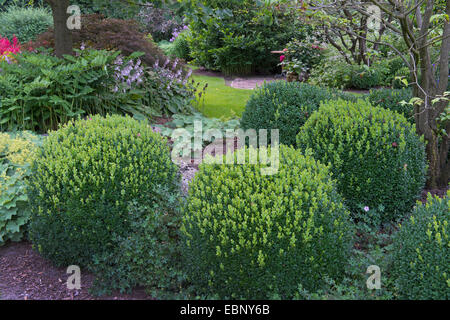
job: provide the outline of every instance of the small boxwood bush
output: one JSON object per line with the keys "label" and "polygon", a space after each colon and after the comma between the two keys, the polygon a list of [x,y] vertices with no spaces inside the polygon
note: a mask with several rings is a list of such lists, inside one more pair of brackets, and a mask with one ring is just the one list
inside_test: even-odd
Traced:
{"label": "small boxwood bush", "polygon": [[[150,254],[156,259],[160,259],[170,266],[170,258],[158,256],[161,248],[152,246],[154,251],[149,252],[151,242],[167,246],[168,231],[161,231],[161,221],[166,221],[168,229],[177,220],[171,216],[179,193],[179,176],[177,168],[172,162],[166,141],[157,133],[153,132],[145,122],[138,122],[129,117],[116,116],[97,116],[84,120],[71,121],[57,131],[51,132],[32,168],[33,172],[28,193],[32,210],[32,222],[30,228],[30,237],[34,246],[44,257],[49,259],[59,266],[67,266],[73,264],[89,268],[110,257],[110,261],[133,261],[135,268],[149,273],[162,274],[155,269],[161,264],[143,258]],[[116,272],[125,272],[130,265],[116,264]],[[135,244],[136,237],[143,239],[143,231],[148,242],[147,246],[141,243]],[[124,288],[132,282],[112,284]],[[136,224],[141,224],[144,231],[135,229]],[[159,231],[167,236],[158,238]],[[136,221],[136,209],[140,218]],[[115,260],[111,257],[114,252]]]}
{"label": "small boxwood bush", "polygon": [[425,183],[426,166],[424,140],[416,135],[414,127],[400,114],[378,107],[374,107],[367,101],[348,102],[340,100],[324,102],[316,113],[312,115],[300,131],[297,137],[298,147],[303,150],[310,148],[317,159],[325,163],[331,163],[333,173],[338,182],[338,189],[344,197],[349,208],[355,213],[360,211],[361,206],[369,207],[370,220],[376,224],[389,221],[403,215],[411,210]]}
{"label": "small boxwood bush", "polygon": [[332,99],[336,99],[339,97],[349,100],[355,99],[353,96],[319,87],[297,82],[275,81],[276,82],[266,83],[255,91],[250,98],[243,113],[242,117],[241,126],[245,129],[254,129],[257,131],[260,129],[279,129],[280,143],[288,145],[295,145],[296,141],[296,136],[300,128],[306,121],[312,113],[318,109],[321,101]]}
{"label": "small boxwood bush", "polygon": [[427,203],[423,205],[419,203],[410,218],[403,223],[394,238],[394,246],[392,274],[396,280],[396,283],[401,299],[423,299],[428,300],[432,299],[443,300],[450,300],[450,191],[448,191],[447,196],[443,199],[429,195]]}
{"label": "small boxwood bush", "polygon": [[40,34],[44,32],[53,25],[53,19],[49,10],[44,8],[22,7],[11,6],[5,11],[0,13],[0,35],[9,39],[12,39],[14,35],[18,38],[19,42],[24,43],[35,39]]}
{"label": "small boxwood bush", "polygon": [[405,104],[402,105],[400,102],[403,101],[409,102],[413,97],[411,89],[403,88],[405,89],[385,89],[371,90],[368,95],[368,99],[372,105],[382,107],[402,114],[411,124],[415,123],[413,106]]}
{"label": "small boxwood bush", "polygon": [[4,244],[9,240],[14,241],[18,241],[23,240],[31,215],[26,189],[26,182],[30,174],[30,167],[41,141],[40,137],[28,132],[14,134],[4,133],[0,133],[0,246]]}
{"label": "small boxwood bush", "polygon": [[185,267],[191,281],[199,293],[214,295],[224,298],[264,299],[273,297],[292,298],[300,286],[313,291],[323,286],[325,275],[339,282],[347,261],[351,244],[351,231],[348,213],[335,189],[327,167],[317,162],[309,155],[304,156],[296,150],[282,145],[280,149],[280,166],[277,174],[263,176],[261,172],[262,165],[213,165],[201,164],[199,172],[190,185],[189,194],[183,217],[182,231],[186,245],[183,251],[185,256]]}

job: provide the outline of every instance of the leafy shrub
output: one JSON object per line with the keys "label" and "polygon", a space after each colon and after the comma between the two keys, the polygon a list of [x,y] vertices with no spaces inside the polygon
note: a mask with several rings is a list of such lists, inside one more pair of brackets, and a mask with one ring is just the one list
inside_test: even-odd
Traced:
{"label": "leafy shrub", "polygon": [[147,113],[141,102],[142,94],[128,82],[128,78],[120,80],[115,73],[122,73],[126,67],[131,69],[127,62],[137,58],[137,53],[124,59],[125,65],[116,65],[116,60],[120,52],[86,50],[78,52],[78,57],[67,56],[63,59],[40,53],[25,53],[15,56],[18,64],[9,64],[5,62],[0,62],[0,95],[1,99],[0,112],[0,130],[28,130],[45,132],[49,129],[57,128],[58,124],[80,115],[92,114],[121,113]]}
{"label": "leafy shrub", "polygon": [[404,68],[400,68],[395,74],[394,78],[392,82],[392,87],[396,89],[399,89],[407,87],[411,86],[406,84],[401,80],[405,80],[409,81],[410,73],[409,68],[407,67],[402,67]]}
{"label": "leafy shrub", "polygon": [[262,2],[256,2],[252,0],[228,0],[224,1],[208,0],[191,0],[187,2],[190,6],[186,15],[192,34],[189,41],[195,63],[208,69],[222,71],[225,75],[238,74],[247,74],[253,72],[269,72],[275,70],[279,61],[276,55],[270,54],[270,50],[279,50],[295,36],[300,40],[304,38],[307,33],[295,13],[287,10],[276,3]]}
{"label": "leafy shrub", "polygon": [[0,133],[0,246],[9,240],[14,241],[20,241],[24,236],[31,214],[26,191],[26,181],[30,175],[30,166],[38,147],[40,141],[39,137],[27,132],[14,135],[5,133]]}
{"label": "leafy shrub", "polygon": [[[84,44],[85,46],[100,50],[105,49],[111,50],[112,49],[121,51],[124,55],[128,56],[135,52],[143,52],[146,54],[142,57],[142,61],[148,66],[152,66],[157,61],[165,61],[167,58],[154,42],[148,40],[145,33],[139,32],[139,25],[134,20],[125,20],[106,18],[99,14],[94,14],[90,15],[82,15],[81,22],[83,27],[79,30],[72,30],[74,46],[78,48]],[[47,48],[54,47],[54,39],[53,30],[50,30],[40,35],[35,43],[35,47],[43,46]],[[180,63],[180,67],[183,65]]]}
{"label": "leafy shrub", "polygon": [[19,53],[20,53],[22,49],[21,46],[18,42],[17,38],[15,37],[12,38],[12,41],[10,41],[6,38],[2,38],[0,35],[0,62],[5,61],[8,63],[16,62],[14,56]]}
{"label": "leafy shrub", "polygon": [[429,195],[426,205],[418,204],[410,218],[401,225],[399,231],[394,237],[393,259],[392,274],[396,281],[401,299],[425,299],[448,300],[450,296],[450,240],[449,236],[450,216],[450,190],[444,199]]}
{"label": "leafy shrub", "polygon": [[351,81],[349,87],[359,89],[369,89],[374,87],[383,85],[383,82],[385,78],[385,75],[388,71],[381,65],[375,64],[370,67],[366,65],[348,65],[351,73]]}
{"label": "leafy shrub", "polygon": [[15,35],[20,42],[27,42],[35,39],[36,36],[46,31],[49,27],[53,25],[53,19],[51,14],[48,9],[28,7],[23,8],[14,6],[10,6],[6,11],[0,13],[0,35],[1,35],[7,38],[11,38]]}
{"label": "leafy shrub", "polygon": [[412,98],[412,91],[409,89],[403,88],[405,89],[383,89],[371,90],[367,97],[370,103],[375,106],[379,106],[390,110],[395,111],[405,116],[405,117],[409,122],[414,123],[415,121],[414,116],[414,112],[412,106],[404,104],[403,105],[399,102],[404,101],[409,102]]}
{"label": "leafy shrub", "polygon": [[[168,229],[176,228],[177,217],[174,211],[179,193],[179,176],[177,167],[172,163],[167,143],[144,122],[139,122],[130,118],[116,115],[104,117],[94,116],[88,120],[71,121],[57,131],[51,132],[33,166],[28,193],[33,215],[30,227],[30,238],[38,251],[59,266],[74,264],[102,273],[97,275],[101,278],[112,272],[107,266],[117,267],[116,273],[139,269],[139,273],[125,277],[118,277],[119,283],[107,283],[113,287],[128,288],[138,282],[143,285],[151,285],[141,282],[143,276],[153,279],[164,274],[164,267],[170,268],[171,260],[169,256],[160,256],[169,244],[165,242],[174,233]],[[148,255],[156,254],[153,260],[147,260]],[[140,242],[145,238],[148,243]],[[116,261],[118,265],[111,266]]]}
{"label": "leafy shrub", "polygon": [[277,295],[284,299],[292,297],[300,284],[311,291],[323,286],[325,275],[339,281],[349,255],[351,244],[351,234],[349,216],[336,192],[327,167],[289,147],[280,146],[280,166],[277,174],[263,176],[260,169],[265,166],[249,164],[241,165],[200,165],[200,171],[191,183],[187,203],[184,211],[182,229],[186,246],[183,250],[186,259],[185,266],[193,285],[199,293],[216,294],[221,298],[265,299]]}
{"label": "leafy shrub", "polygon": [[346,62],[341,60],[340,57],[329,57],[314,67],[311,72],[308,81],[311,85],[324,86],[332,88],[346,88],[350,87],[352,77],[350,71],[349,66]]}
{"label": "leafy shrub", "polygon": [[349,208],[354,213],[359,212],[361,206],[370,208],[367,213],[374,224],[390,221],[401,216],[410,211],[419,195],[425,182],[426,166],[424,140],[416,135],[414,126],[408,123],[402,115],[382,108],[371,106],[368,101],[348,102],[340,100],[324,102],[319,110],[312,115],[301,129],[297,137],[297,146],[303,150],[311,148],[315,158],[325,163],[331,163],[333,175],[337,180],[338,191],[343,195]]}
{"label": "leafy shrub", "polygon": [[366,65],[361,65],[349,64],[340,58],[332,57],[331,58],[325,59],[312,70],[309,81],[312,85],[324,85],[328,87],[339,88],[369,89],[374,87],[391,85],[389,64],[378,61],[372,64],[370,67]]}
{"label": "leafy shrub", "polygon": [[245,129],[279,129],[280,143],[288,145],[295,145],[296,141],[296,136],[302,126],[313,112],[318,109],[321,101],[332,99],[336,99],[339,97],[352,100],[353,96],[306,84],[297,82],[275,81],[264,85],[256,90],[254,92],[248,101],[242,116],[241,126]]}
{"label": "leafy shrub", "polygon": [[172,4],[168,3],[162,3],[162,6],[159,6],[155,3],[147,3],[145,7],[141,8],[137,18],[141,25],[144,32],[150,33],[157,42],[165,40],[167,41],[171,38],[174,31],[183,27],[183,21],[182,12]]}
{"label": "leafy shrub", "polygon": [[183,31],[178,34],[177,35],[174,39],[173,41],[173,45],[171,53],[175,56],[186,61],[192,60],[191,56],[190,55],[191,51],[189,45],[188,39],[190,35],[190,30],[188,29],[184,29]]}
{"label": "leafy shrub", "polygon": [[285,52],[282,62],[280,63],[287,72],[294,72],[300,75],[303,74],[308,76],[313,67],[320,63],[324,56],[322,52],[324,49],[317,45],[313,43],[312,39],[307,39],[302,41],[295,39],[293,39],[286,45]]}
{"label": "leafy shrub", "polygon": [[388,85],[393,85],[395,81],[395,77],[401,72],[401,70],[405,68],[408,69],[405,65],[404,61],[399,57],[397,57],[387,60],[387,66],[389,71],[387,77],[386,75],[385,84]]}

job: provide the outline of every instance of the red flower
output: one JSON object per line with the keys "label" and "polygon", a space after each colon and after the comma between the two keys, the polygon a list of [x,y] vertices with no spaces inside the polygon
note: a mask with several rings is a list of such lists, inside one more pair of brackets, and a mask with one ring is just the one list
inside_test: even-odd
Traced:
{"label": "red flower", "polygon": [[392,147],[396,148],[397,146],[398,148],[398,144],[395,142],[393,142],[392,145]]}
{"label": "red flower", "polygon": [[280,62],[283,62],[284,58],[285,60],[285,55],[281,55],[280,58]]}

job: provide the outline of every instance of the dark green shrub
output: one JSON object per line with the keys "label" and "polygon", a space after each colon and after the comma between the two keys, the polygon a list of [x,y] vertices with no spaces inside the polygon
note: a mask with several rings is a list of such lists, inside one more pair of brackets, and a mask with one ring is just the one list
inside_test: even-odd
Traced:
{"label": "dark green shrub", "polygon": [[238,74],[247,74],[253,72],[271,72],[278,69],[279,57],[269,52],[273,50],[280,50],[294,37],[300,40],[304,38],[311,28],[303,26],[301,22],[293,11],[288,10],[276,3],[248,0],[188,0],[189,8],[186,15],[192,34],[189,38],[190,46],[195,63],[208,69],[220,71],[227,75]]}
{"label": "dark green shrub", "polygon": [[28,7],[23,8],[14,6],[10,6],[6,11],[0,13],[0,35],[9,39],[12,39],[14,35],[18,38],[19,42],[24,43],[35,39],[35,37],[44,32],[53,25],[53,19],[49,9]]}
{"label": "dark green shrub", "polygon": [[0,246],[4,244],[9,240],[14,241],[18,241],[22,240],[26,232],[27,226],[31,216],[31,213],[26,192],[26,182],[31,173],[30,166],[33,160],[40,142],[40,138],[28,132],[14,134],[4,133],[0,133]]}
{"label": "dark green shrub", "polygon": [[410,211],[419,195],[425,182],[426,166],[424,140],[416,135],[414,126],[408,123],[402,115],[382,108],[371,106],[368,101],[348,102],[341,100],[324,102],[319,110],[312,115],[301,129],[297,137],[297,145],[301,150],[312,149],[314,157],[324,163],[331,163],[331,168],[333,175],[337,180],[338,191],[344,196],[346,203],[353,213],[360,211],[361,206],[371,209],[364,215],[369,215],[372,223],[377,224],[395,219]]}
{"label": "dark green shrub", "polygon": [[188,38],[190,35],[190,30],[185,30],[178,35],[173,42],[173,45],[171,53],[175,56],[186,61],[189,61],[193,59],[190,56],[190,49],[189,45]]}
{"label": "dark green shrub", "polygon": [[279,129],[280,143],[288,145],[295,145],[296,141],[296,136],[301,127],[312,113],[318,109],[321,101],[332,99],[336,99],[339,97],[352,100],[353,96],[306,84],[297,82],[277,81],[265,84],[254,92],[248,101],[241,120],[241,126],[245,129]]}
{"label": "dark green shrub", "polygon": [[393,247],[393,259],[392,274],[396,281],[401,299],[447,300],[450,298],[450,203],[450,190],[444,199],[429,197],[426,205],[418,204],[410,218],[403,223],[394,238]]}
{"label": "dark green shrub", "polygon": [[366,65],[349,65],[351,72],[351,78],[349,87],[359,89],[369,89],[374,87],[383,85],[383,81],[385,78],[385,74],[389,71],[381,65],[374,64],[370,67]]}
{"label": "dark green shrub", "polygon": [[186,245],[183,251],[185,258],[185,266],[193,285],[199,293],[216,295],[222,298],[266,299],[275,296],[285,299],[293,297],[300,285],[311,291],[323,287],[325,276],[340,281],[350,253],[352,233],[348,213],[335,190],[327,167],[317,162],[309,155],[304,156],[292,148],[281,146],[279,171],[273,175],[262,175],[261,170],[264,166],[251,164],[239,165],[213,165],[201,164],[199,172],[190,185],[189,194],[183,217],[182,231]]}
{"label": "dark green shrub", "polygon": [[[174,211],[179,192],[179,176],[177,167],[172,162],[166,140],[152,130],[147,123],[116,115],[104,118],[97,116],[84,120],[71,121],[57,131],[51,132],[34,164],[28,193],[33,214],[30,229],[30,237],[34,247],[43,256],[59,266],[78,265],[99,272],[98,277],[114,282],[115,277],[103,278],[113,272],[122,275],[130,270],[140,269],[139,273],[125,277],[117,276],[121,283],[110,283],[112,287],[126,289],[138,282],[144,285],[151,285],[144,280],[164,274],[160,267],[171,269],[172,261],[169,256],[160,256],[166,249],[166,241],[173,232],[168,233],[168,229],[176,228],[177,218]],[[155,259],[151,261],[146,258],[153,254]],[[118,270],[107,269],[108,265]],[[144,238],[150,242],[141,243]]]}
{"label": "dark green shrub", "polygon": [[412,98],[412,91],[409,89],[403,88],[405,89],[383,89],[371,90],[368,95],[368,99],[372,105],[382,107],[390,110],[395,111],[405,116],[406,119],[413,124],[415,123],[413,106],[405,104],[402,105],[400,102],[403,101],[409,102]]}

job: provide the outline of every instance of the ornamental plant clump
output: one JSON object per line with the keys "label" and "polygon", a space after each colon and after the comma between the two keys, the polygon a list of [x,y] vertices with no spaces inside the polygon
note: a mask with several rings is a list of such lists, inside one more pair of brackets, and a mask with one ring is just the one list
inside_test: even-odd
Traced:
{"label": "ornamental plant clump", "polygon": [[11,43],[6,37],[4,38],[0,36],[0,62],[3,61],[10,63],[14,61],[14,59],[13,55],[14,55],[21,52],[21,47],[18,41],[17,37],[14,36]]}
{"label": "ornamental plant clump", "polygon": [[360,211],[361,206],[378,209],[367,211],[373,224],[388,222],[403,216],[411,210],[424,185],[427,168],[426,164],[424,140],[415,133],[415,128],[400,114],[378,107],[373,107],[368,101],[360,100],[353,102],[339,100],[325,102],[308,120],[297,135],[297,146],[302,150],[311,149],[315,158],[325,163],[330,163],[333,176],[337,181],[338,191],[344,196],[347,205],[353,213]]}
{"label": "ornamental plant clump", "polygon": [[9,240],[14,241],[18,241],[22,240],[26,231],[31,215],[26,189],[26,182],[31,173],[30,167],[41,141],[39,137],[29,132],[24,132],[16,134],[0,133],[0,246],[4,244]]}
{"label": "ornamental plant clump", "polygon": [[411,89],[407,88],[401,89],[383,89],[371,90],[367,97],[373,106],[379,106],[383,108],[398,112],[404,115],[407,120],[412,123],[415,123],[414,114],[414,109],[411,105],[407,104],[403,104],[402,101],[409,102],[413,97]]}
{"label": "ornamental plant clump", "polygon": [[[163,228],[176,228],[176,210],[180,185],[178,169],[172,162],[167,142],[146,123],[116,115],[103,118],[97,115],[84,120],[70,121],[58,130],[50,133],[32,168],[32,175],[28,192],[33,217],[30,227],[30,238],[35,248],[44,257],[49,259],[59,266],[78,265],[94,271],[101,278],[112,272],[108,265],[112,261],[118,261],[116,273],[125,272],[131,268],[139,268],[150,274],[165,274],[159,271],[172,266],[170,256],[163,256],[162,252],[166,251],[163,247],[174,241],[169,235],[174,233]],[[154,279],[148,276],[144,279],[138,273],[114,284],[114,277],[107,277],[108,285],[125,289],[135,284],[148,285]],[[153,239],[152,251],[138,239]],[[142,258],[149,254],[156,260]],[[138,224],[143,228],[138,230],[134,227]]]}
{"label": "ornamental plant clump", "polygon": [[[142,117],[151,115],[151,107],[145,104],[143,88],[138,82],[143,72],[135,65],[140,54],[136,53],[123,58],[123,65],[118,65],[116,60],[120,53],[113,51],[85,49],[87,50],[75,50],[76,56],[55,57],[47,53],[33,53],[25,52],[16,56],[17,64],[11,64],[0,62],[0,93],[1,98],[0,111],[0,131],[28,130],[40,132],[57,129],[58,125],[81,115],[94,114],[104,115],[108,113],[131,114]],[[132,64],[133,72],[129,71],[130,63]]]}
{"label": "ornamental plant clump", "polygon": [[324,57],[323,51],[324,49],[317,44],[313,43],[313,40],[309,38],[301,41],[296,39],[291,40],[287,45],[284,51],[284,55],[280,57],[280,64],[286,72],[294,72],[298,74],[303,76],[303,79],[307,78],[311,70],[315,65],[319,64]]}
{"label": "ornamental plant clump", "polygon": [[398,233],[394,236],[393,249],[393,259],[392,274],[395,279],[397,288],[401,299],[448,300],[450,296],[450,190],[444,198],[433,197],[429,194],[426,205],[418,203],[412,215],[401,224]]}
{"label": "ornamental plant clump", "polygon": [[258,131],[260,129],[280,129],[279,133],[280,143],[296,146],[296,136],[300,129],[314,111],[318,109],[321,101],[340,98],[348,100],[356,100],[353,96],[336,91],[297,82],[275,81],[276,82],[266,83],[255,91],[250,98],[243,113],[241,124],[244,129],[254,129]]}
{"label": "ornamental plant clump", "polygon": [[[348,212],[343,205],[341,197],[335,190],[328,168],[315,160],[309,155],[303,155],[298,151],[282,145],[280,149],[280,165],[277,175],[262,175],[260,169],[266,165],[248,165],[248,157],[245,165],[214,165],[202,164],[197,175],[191,183],[187,203],[184,209],[182,228],[185,264],[188,276],[198,293],[214,295],[224,299],[269,299],[277,296],[283,299],[292,298],[300,286],[314,292],[325,284],[326,276],[339,282],[343,274],[351,249],[352,230]],[[241,149],[233,155],[239,157]]]}

